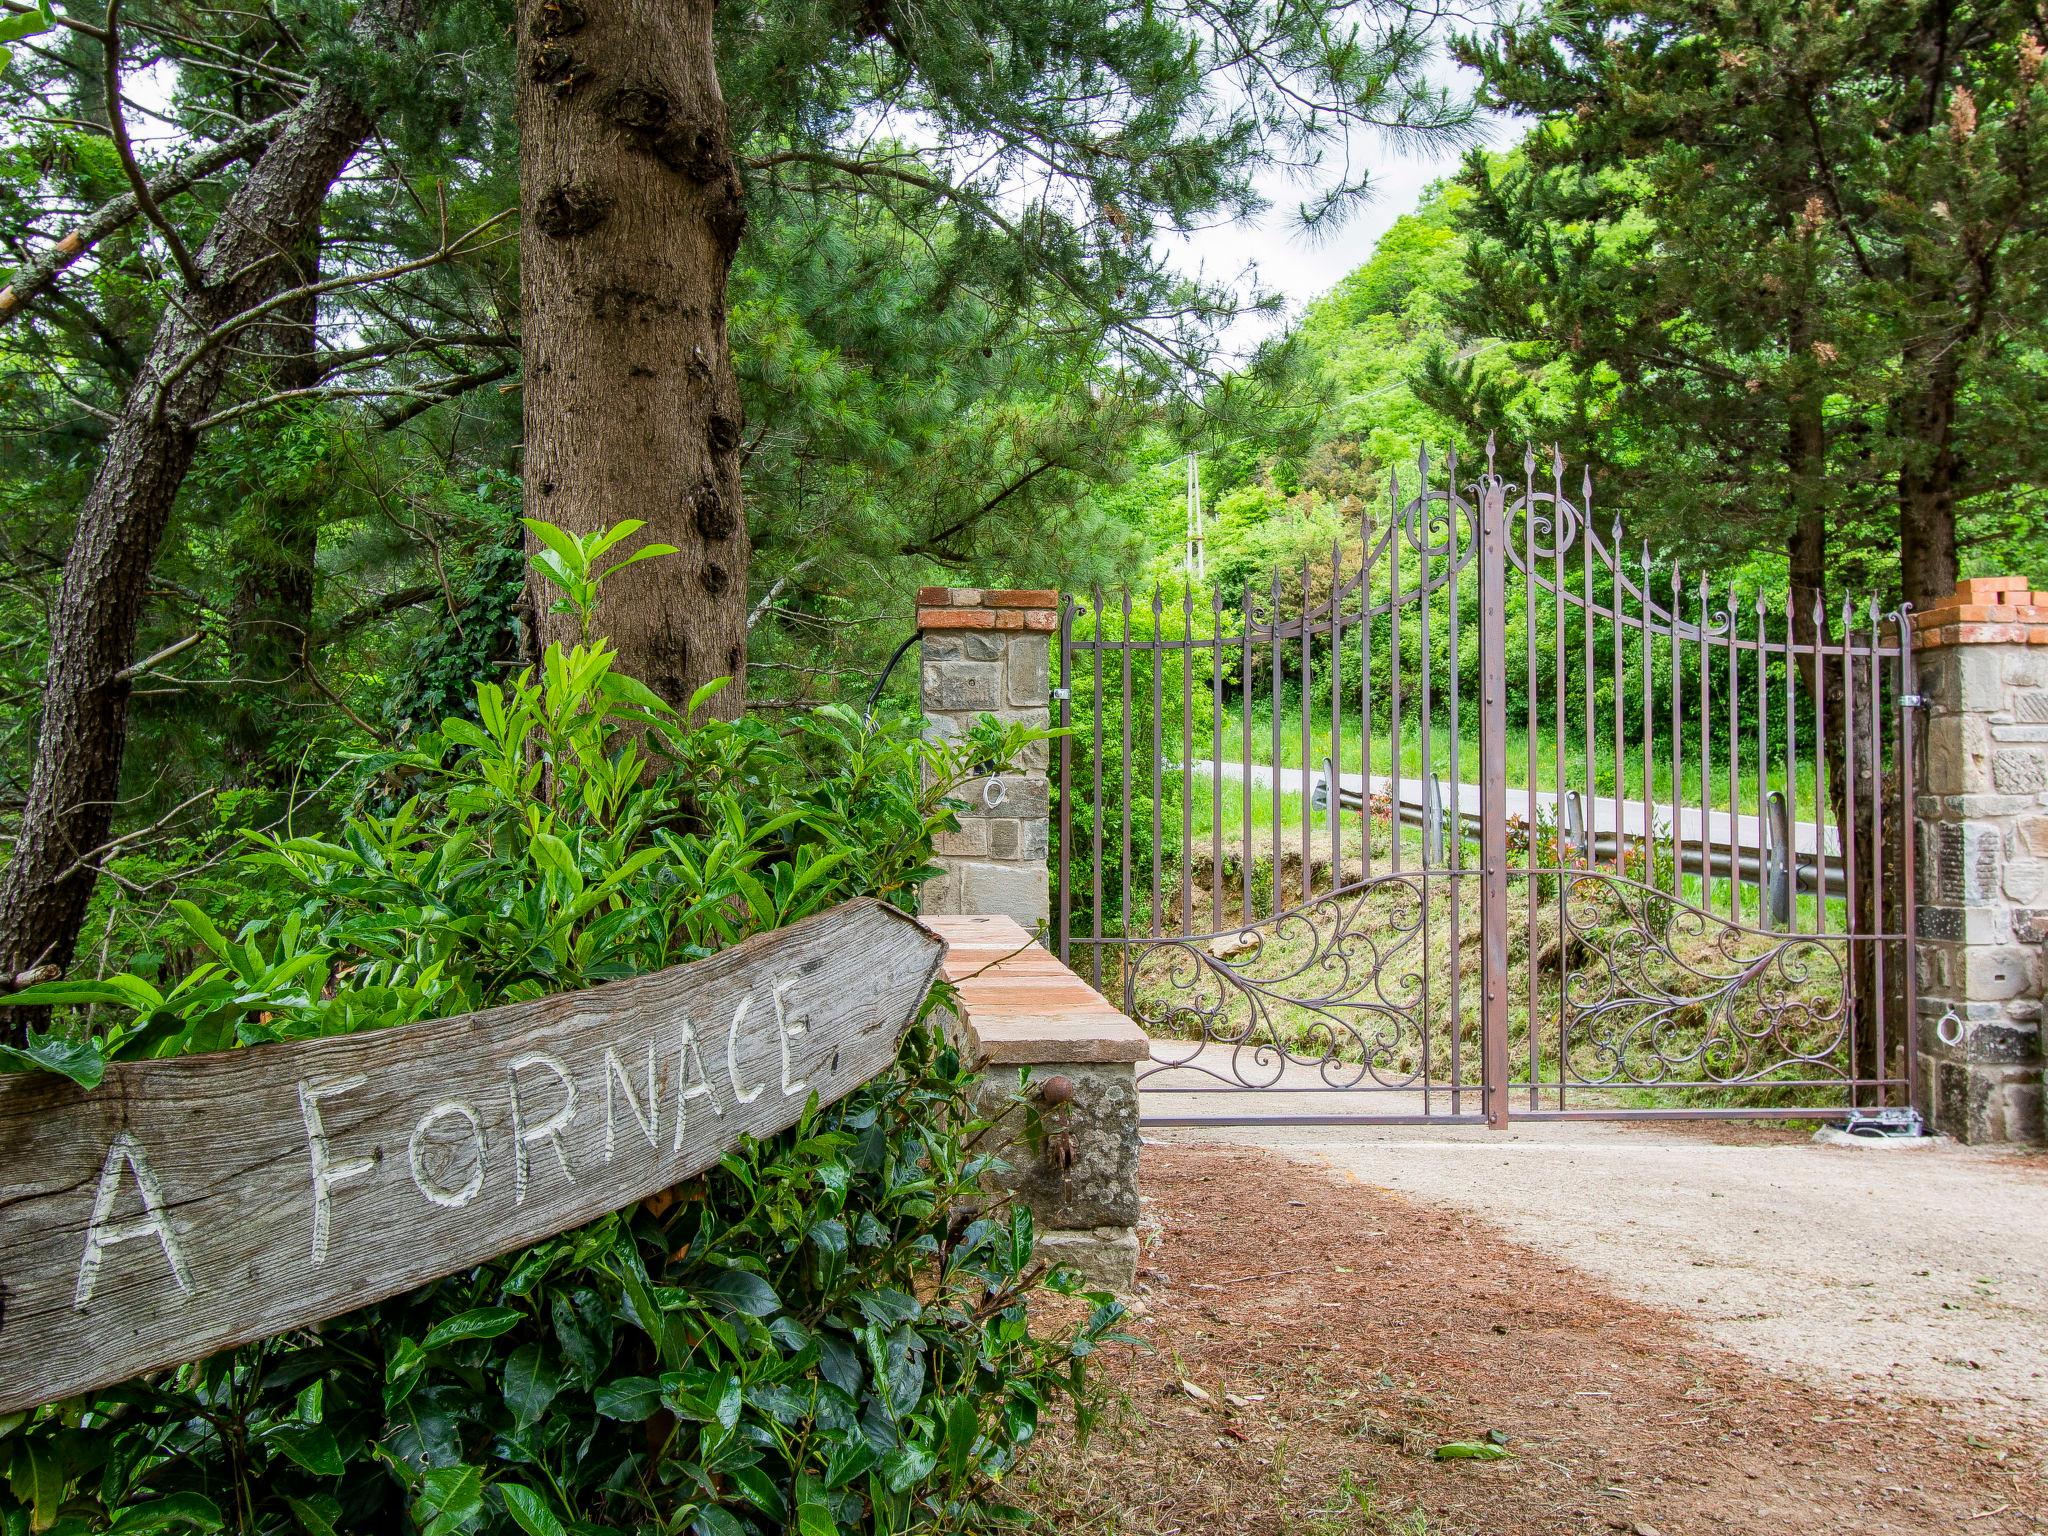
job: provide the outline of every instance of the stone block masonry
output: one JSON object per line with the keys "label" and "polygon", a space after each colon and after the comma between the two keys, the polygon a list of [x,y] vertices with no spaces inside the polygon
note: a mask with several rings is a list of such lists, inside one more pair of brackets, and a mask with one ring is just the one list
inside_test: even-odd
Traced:
{"label": "stone block masonry", "polygon": [[[926,587],[919,593],[922,709],[931,735],[958,740],[983,714],[1043,729],[1049,724],[1050,649],[1057,622],[1057,594],[1049,590],[993,590]],[[936,851],[943,873],[925,886],[920,905],[926,915],[997,914],[1013,918],[1028,931],[1039,931],[1048,919],[1048,755],[1042,742],[1028,753],[1020,771],[971,782],[961,792],[969,807],[961,815],[959,832],[941,835]]]}
{"label": "stone block masonry", "polygon": [[1974,1143],[2048,1141],[2043,1119],[2043,941],[2048,938],[2048,594],[2034,595],[2023,578],[1972,578],[1960,582],[1954,596],[1914,616],[1914,641],[1924,712],[1922,773],[1917,788],[1919,915],[1915,960],[1919,990],[1917,1041],[1923,1112],[1934,1130]]}
{"label": "stone block masonry", "polygon": [[949,1028],[965,1056],[983,1065],[977,1112],[995,1123],[985,1145],[1007,1165],[992,1183],[1030,1207],[1037,1223],[1040,1258],[1071,1266],[1092,1283],[1123,1292],[1133,1288],[1138,1248],[1139,1100],[1134,1068],[1150,1054],[1145,1034],[1010,919],[1000,916],[951,916],[924,919],[948,944],[943,973],[959,990]]}

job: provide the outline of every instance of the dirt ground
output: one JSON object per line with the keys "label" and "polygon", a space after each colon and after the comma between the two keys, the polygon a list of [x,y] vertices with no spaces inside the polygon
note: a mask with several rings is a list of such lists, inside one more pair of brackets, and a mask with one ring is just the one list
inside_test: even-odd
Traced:
{"label": "dirt ground", "polygon": [[[1144,1179],[1153,1228],[1144,1272],[1146,1314],[1132,1327],[1145,1344],[1104,1362],[1113,1402],[1085,1451],[1058,1433],[1027,1464],[1019,1491],[1062,1532],[1117,1536],[1409,1533],[1419,1536],[1621,1531],[1640,1536],[1735,1532],[1771,1536],[1814,1530],[2031,1536],[2048,1532],[2048,1425],[2008,1414],[2003,1428],[1880,1382],[1819,1385],[1788,1378],[1706,1338],[1676,1312],[1630,1300],[1559,1257],[1510,1241],[1475,1216],[1347,1179],[1342,1172],[1257,1148],[1185,1143],[1147,1146]],[[1509,1454],[1500,1460],[1438,1459],[1440,1446],[1500,1443]]]}
{"label": "dirt ground", "polygon": [[[1858,1391],[1874,1385],[1941,1402],[1987,1431],[2048,1416],[2048,1155],[1989,1151],[1940,1142],[1842,1147],[1815,1145],[1808,1130],[1728,1122],[1515,1122],[1503,1133],[1476,1126],[1206,1126],[1150,1132],[1156,1140],[1195,1138],[1281,1150],[1373,1185],[1481,1218],[1506,1237],[1579,1269],[1624,1297],[1676,1313],[1702,1336],[1760,1363],[1824,1386]],[[1229,1107],[1254,1094],[1200,1100]],[[1344,1097],[1322,1094],[1313,1108]]]}

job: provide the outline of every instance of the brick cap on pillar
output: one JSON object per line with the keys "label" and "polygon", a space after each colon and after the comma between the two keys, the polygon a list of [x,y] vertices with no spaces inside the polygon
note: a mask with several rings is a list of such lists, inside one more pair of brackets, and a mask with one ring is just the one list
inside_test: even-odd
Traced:
{"label": "brick cap on pillar", "polygon": [[1050,589],[995,590],[924,587],[918,593],[917,627],[920,631],[969,629],[1019,631],[1050,631],[1056,628],[1057,593]]}
{"label": "brick cap on pillar", "polygon": [[2048,645],[2048,593],[2032,594],[2028,579],[2015,577],[1977,577],[1960,579],[1954,593],[1911,617],[1916,650],[1945,646],[1991,644]]}

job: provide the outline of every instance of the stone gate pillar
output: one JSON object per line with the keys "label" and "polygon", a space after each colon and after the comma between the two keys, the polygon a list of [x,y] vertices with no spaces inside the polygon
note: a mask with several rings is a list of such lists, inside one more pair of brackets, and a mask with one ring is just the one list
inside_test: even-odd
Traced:
{"label": "stone gate pillar", "polygon": [[[919,594],[922,707],[930,735],[958,740],[984,713],[1043,729],[1049,724],[1051,638],[1057,626],[1057,595],[1048,589],[999,591],[926,587]],[[944,873],[926,884],[919,906],[928,914],[1008,915],[1032,933],[1041,930],[1049,915],[1047,750],[1041,742],[1030,749],[1020,771],[970,782],[961,793],[968,802],[957,833],[941,834],[936,851]]]}
{"label": "stone gate pillar", "polygon": [[2043,940],[2048,938],[2048,593],[2039,607],[2024,578],[1963,579],[1953,596],[1914,616],[1914,646],[1924,709],[1922,770],[1917,788],[1919,903],[1917,945],[1921,1109],[1932,1129],[1970,1143],[2038,1142],[2048,1138],[2043,1121]]}

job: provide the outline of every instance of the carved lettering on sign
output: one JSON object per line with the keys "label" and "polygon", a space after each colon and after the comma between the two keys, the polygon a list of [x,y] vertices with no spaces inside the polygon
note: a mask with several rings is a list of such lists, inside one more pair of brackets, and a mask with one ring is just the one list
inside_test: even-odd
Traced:
{"label": "carved lettering on sign", "polygon": [[[763,1136],[794,1123],[812,1094],[829,1103],[886,1067],[936,974],[942,944],[912,920],[872,901],[856,901],[690,966],[489,1012],[352,1036],[269,1044],[209,1056],[115,1064],[94,1093],[49,1075],[0,1074],[0,1414],[328,1317],[539,1240],[704,1171],[746,1135]],[[725,1021],[709,1038],[722,1063],[705,1060],[703,1020]]]}
{"label": "carved lettering on sign", "polygon": [[[74,1307],[82,1311],[91,1300],[108,1249],[138,1238],[154,1236],[160,1244],[162,1256],[180,1295],[190,1296],[192,1285],[159,1182],[141,1145],[125,1130],[114,1137],[103,1161],[74,1288]],[[116,1221],[111,1217],[120,1195],[123,1169],[133,1178],[143,1209],[143,1216]]]}
{"label": "carved lettering on sign", "polygon": [[[421,1116],[408,1141],[408,1159],[416,1189],[432,1204],[456,1210],[468,1204],[482,1191],[486,1165],[482,1127],[476,1111],[465,1102],[449,1100],[438,1103]],[[452,1119],[460,1119],[465,1127],[460,1144],[450,1140],[441,1128]],[[463,1160],[456,1159],[457,1150],[472,1146],[474,1151]],[[463,1177],[459,1186],[453,1182],[452,1175],[459,1171]]]}

